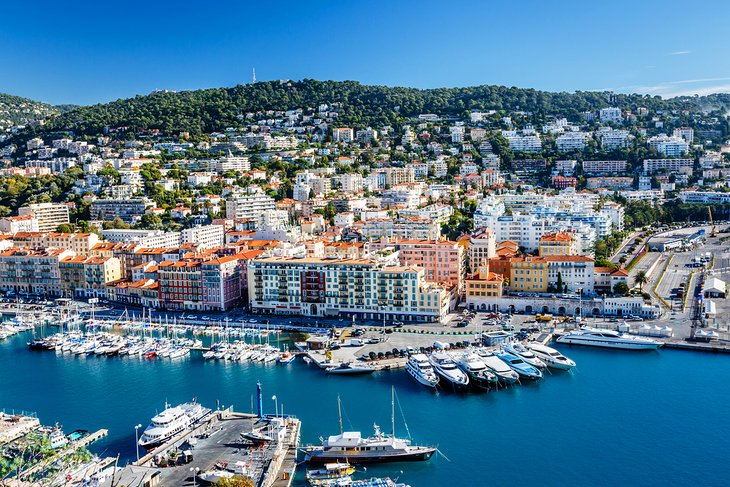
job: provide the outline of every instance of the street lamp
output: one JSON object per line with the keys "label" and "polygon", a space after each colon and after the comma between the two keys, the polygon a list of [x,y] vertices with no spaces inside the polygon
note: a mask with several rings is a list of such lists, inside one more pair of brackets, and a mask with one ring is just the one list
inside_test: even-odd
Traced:
{"label": "street lamp", "polygon": [[135,445],[137,462],[139,462],[139,445],[138,430],[143,426],[140,424],[138,424],[134,427],[135,431]]}
{"label": "street lamp", "polygon": [[198,467],[190,467],[189,469],[193,474],[193,486],[196,487],[197,487],[196,479],[197,477],[198,472],[199,474],[200,468]]}
{"label": "street lamp", "polygon": [[275,417],[279,418],[278,417],[278,399],[276,395],[273,395],[272,398],[273,401],[275,401]]}

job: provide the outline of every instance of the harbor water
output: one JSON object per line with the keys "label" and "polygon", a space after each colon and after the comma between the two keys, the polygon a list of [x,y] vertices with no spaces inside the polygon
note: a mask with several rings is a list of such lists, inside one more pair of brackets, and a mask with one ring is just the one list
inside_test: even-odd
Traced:
{"label": "harbor water", "polygon": [[[373,421],[390,432],[390,390],[394,384],[400,406],[396,405],[396,435],[407,438],[409,431],[415,442],[437,444],[441,453],[428,462],[371,466],[357,477],[389,475],[416,486],[509,485],[585,486],[596,485],[727,485],[725,463],[730,441],[730,389],[727,385],[730,356],[678,351],[638,352],[559,347],[579,364],[575,371],[548,374],[543,381],[486,393],[436,393],[416,383],[404,370],[381,372],[366,376],[331,376],[299,360],[289,366],[205,361],[199,351],[177,360],[63,355],[55,352],[30,352],[25,345],[31,334],[23,332],[0,343],[0,407],[37,412],[43,424],[62,423],[64,430],[108,428],[109,436],[91,448],[101,455],[117,455],[122,464],[135,459],[135,424],[147,425],[150,418],[168,402],[174,404],[194,399],[210,407],[229,407],[245,412],[252,411],[256,380],[263,384],[265,410],[274,413],[274,394],[285,412],[303,420],[302,444],[338,432],[337,394],[342,398],[344,427],[371,434]],[[404,426],[401,409],[409,427]]]}

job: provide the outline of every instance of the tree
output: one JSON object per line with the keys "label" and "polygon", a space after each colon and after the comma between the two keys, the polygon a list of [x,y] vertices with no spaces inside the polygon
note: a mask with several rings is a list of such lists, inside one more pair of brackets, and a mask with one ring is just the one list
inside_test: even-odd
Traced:
{"label": "tree", "polygon": [[153,213],[145,213],[140,220],[140,227],[144,229],[158,229],[162,227],[162,220],[160,216]]}
{"label": "tree", "polygon": [[562,292],[564,288],[564,284],[563,282],[562,275],[559,271],[557,277],[557,282],[556,287],[558,291],[558,292]]}
{"label": "tree", "polygon": [[641,270],[642,271],[638,271],[633,280],[634,284],[639,286],[641,292],[642,290],[643,292],[643,285],[644,285],[648,282],[648,278],[645,271]]}
{"label": "tree", "polygon": [[625,295],[629,293],[629,289],[628,285],[624,282],[619,282],[614,286],[613,290],[614,294],[619,295]]}
{"label": "tree", "polygon": [[230,478],[223,478],[217,481],[212,485],[215,487],[254,487],[254,484],[249,478],[241,476],[235,476]]}
{"label": "tree", "polygon": [[61,224],[57,226],[56,231],[60,233],[73,233],[75,230],[74,225],[67,223],[65,224]]}

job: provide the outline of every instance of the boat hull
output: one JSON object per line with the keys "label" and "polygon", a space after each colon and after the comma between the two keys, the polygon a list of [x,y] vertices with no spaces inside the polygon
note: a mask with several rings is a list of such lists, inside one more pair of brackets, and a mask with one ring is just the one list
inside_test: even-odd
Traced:
{"label": "boat hull", "polygon": [[606,348],[628,350],[656,350],[663,344],[659,342],[649,342],[637,341],[636,343],[632,343],[629,341],[620,342],[605,340],[589,340],[577,338],[573,338],[568,336],[559,337],[555,342],[563,344],[587,346],[602,348]]}
{"label": "boat hull", "polygon": [[337,452],[313,451],[306,454],[306,461],[312,464],[341,463],[346,462],[352,464],[379,463],[404,462],[427,461],[432,457],[436,450],[430,448],[413,452],[386,454],[366,454],[354,452],[350,454],[341,452]]}
{"label": "boat hull", "polygon": [[424,377],[417,374],[412,373],[409,369],[408,372],[411,377],[412,377],[421,384],[427,387],[434,388],[438,385],[438,380],[434,382],[429,381],[425,378]]}

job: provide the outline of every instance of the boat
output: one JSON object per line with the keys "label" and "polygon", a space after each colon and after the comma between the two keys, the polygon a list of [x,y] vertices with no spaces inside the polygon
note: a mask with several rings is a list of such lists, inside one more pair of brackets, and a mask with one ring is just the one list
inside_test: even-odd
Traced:
{"label": "boat", "polygon": [[365,365],[354,365],[348,362],[344,362],[335,366],[329,367],[325,370],[327,374],[340,374],[344,375],[351,374],[367,374],[372,373],[376,370],[373,367]]}
{"label": "boat", "polygon": [[430,355],[429,360],[437,374],[449,384],[456,388],[462,388],[469,385],[469,379],[468,375],[458,368],[456,364],[450,356],[444,352],[435,352]]}
{"label": "boat", "polygon": [[263,433],[262,430],[253,430],[248,433],[241,434],[241,437],[255,443],[265,443],[273,441],[273,438]]}
{"label": "boat", "polygon": [[166,409],[152,418],[152,422],[145,429],[138,442],[139,445],[147,449],[152,449],[164,443],[174,436],[183,431],[190,429],[202,419],[211,413],[211,409],[205,407],[195,402],[189,402],[174,407],[170,407],[166,404]]}
{"label": "boat", "polygon": [[501,348],[511,354],[516,355],[523,359],[527,363],[539,369],[544,369],[546,366],[545,362],[538,358],[534,353],[519,342],[507,342],[501,345]]}
{"label": "boat", "polygon": [[519,374],[503,361],[497,357],[489,350],[482,348],[477,348],[476,352],[480,357],[482,361],[497,377],[500,381],[506,384],[511,384],[519,380]]}
{"label": "boat", "polygon": [[49,436],[49,440],[51,448],[56,449],[60,449],[68,444],[68,439],[63,433],[61,429],[58,428],[53,430]]}
{"label": "boat", "polygon": [[512,354],[504,350],[495,353],[495,355],[504,362],[522,377],[531,380],[540,380],[543,376],[542,372],[537,368],[524,361],[521,357]]}
{"label": "boat", "polygon": [[612,330],[603,330],[587,328],[582,328],[561,336],[556,339],[556,343],[575,345],[581,345],[597,347],[622,349],[627,350],[655,350],[662,346],[662,342],[648,338],[628,335]]}
{"label": "boat", "polygon": [[439,380],[439,378],[429,361],[426,354],[416,354],[410,355],[406,364],[406,371],[415,379],[420,383],[428,387],[437,387]]}
{"label": "boat", "polygon": [[315,486],[331,486],[350,485],[352,480],[351,475],[355,472],[355,468],[348,463],[337,463],[326,463],[323,468],[315,469],[310,469],[306,471],[306,478],[310,485]]}
{"label": "boat", "polygon": [[457,362],[457,366],[469,376],[470,382],[474,386],[482,389],[486,389],[498,382],[498,378],[484,363],[478,355],[472,352],[468,352],[463,354]]}
{"label": "boat", "polygon": [[562,354],[558,351],[550,347],[536,343],[528,343],[526,346],[539,358],[545,363],[548,367],[561,370],[569,370],[576,366],[575,362]]}
{"label": "boat", "polygon": [[278,361],[281,364],[289,364],[293,362],[296,358],[296,355],[292,353],[287,351],[288,352],[284,352],[279,356]]}
{"label": "boat", "polygon": [[375,477],[370,479],[354,480],[348,487],[410,487],[409,485],[402,483],[397,482],[397,479],[393,481],[390,477],[386,477],[380,478]]}
{"label": "boat", "polygon": [[409,439],[400,439],[395,436],[395,392],[393,387],[391,399],[391,413],[392,433],[388,435],[381,432],[380,427],[374,423],[374,435],[363,439],[360,432],[342,430],[342,419],[340,401],[338,396],[338,411],[340,415],[340,433],[322,440],[322,445],[310,447],[306,449],[305,461],[314,464],[324,464],[336,462],[345,462],[354,464],[411,461],[424,461],[430,459],[436,451],[436,447],[413,445]]}
{"label": "boat", "polygon": [[225,462],[217,462],[212,469],[198,473],[198,479],[208,484],[213,485],[222,480],[227,479],[231,479],[237,476],[244,477],[248,477],[251,475],[250,466],[246,462],[238,461],[232,466]]}

